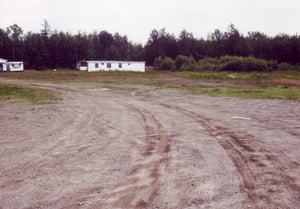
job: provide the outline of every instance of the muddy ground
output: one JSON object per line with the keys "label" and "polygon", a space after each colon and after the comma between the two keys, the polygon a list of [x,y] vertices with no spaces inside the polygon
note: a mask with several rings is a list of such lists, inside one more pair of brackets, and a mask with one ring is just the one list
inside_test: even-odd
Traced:
{"label": "muddy ground", "polygon": [[299,208],[300,202],[300,104],[296,102],[277,100],[251,100],[191,94],[186,92],[154,88],[124,88],[112,86],[38,83],[27,81],[27,85],[55,90],[63,100],[42,105],[31,105],[13,101],[0,103],[0,208],[8,209],[49,208],[53,209],[70,208],[125,208],[177,209],[220,208],[240,209],[247,208]]}

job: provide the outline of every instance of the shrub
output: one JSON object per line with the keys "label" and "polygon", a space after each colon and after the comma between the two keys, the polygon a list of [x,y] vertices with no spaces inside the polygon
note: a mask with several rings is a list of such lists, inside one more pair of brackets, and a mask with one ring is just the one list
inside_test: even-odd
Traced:
{"label": "shrub", "polygon": [[197,67],[198,71],[218,71],[219,69],[219,60],[216,58],[209,58],[207,57],[203,59],[198,62],[198,66]]}
{"label": "shrub", "polygon": [[163,57],[160,56],[160,57],[155,58],[153,65],[153,67],[157,70],[159,70],[161,66],[162,60],[163,62]]}
{"label": "shrub", "polygon": [[287,63],[281,63],[278,65],[278,69],[284,71],[291,70],[295,68],[291,65]]}
{"label": "shrub", "polygon": [[173,71],[177,70],[184,71],[223,71],[246,72],[260,72],[273,71],[279,69],[291,69],[291,66],[285,63],[278,65],[277,61],[269,61],[249,56],[250,57],[227,56],[223,56],[219,58],[214,58],[206,57],[196,62],[194,58],[190,56],[191,57],[180,55],[178,55],[175,60],[168,57],[159,57],[155,59],[154,64],[154,68],[158,70],[166,70]]}
{"label": "shrub", "polygon": [[196,62],[194,58],[190,56],[189,57],[181,55],[178,55],[175,60],[175,64],[178,70],[183,71],[196,71],[197,66]]}
{"label": "shrub", "polygon": [[175,61],[169,57],[157,57],[154,62],[153,67],[158,70],[175,71],[176,71],[176,68]]}
{"label": "shrub", "polygon": [[199,69],[197,63],[187,63],[182,65],[181,64],[180,71],[199,71]]}
{"label": "shrub", "polygon": [[224,56],[226,57],[221,57],[220,60],[221,65],[219,66],[221,71],[240,71],[244,72],[263,71],[272,71],[277,70],[278,66],[277,62],[273,61],[269,61],[252,57],[244,57],[228,56]]}

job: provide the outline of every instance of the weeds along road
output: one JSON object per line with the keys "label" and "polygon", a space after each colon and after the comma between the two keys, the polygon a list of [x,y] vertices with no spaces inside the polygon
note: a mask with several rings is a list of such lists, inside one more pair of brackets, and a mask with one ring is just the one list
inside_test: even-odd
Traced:
{"label": "weeds along road", "polygon": [[59,102],[41,105],[32,105],[2,101],[0,105],[1,132],[0,139],[0,208],[52,208],[125,208],[148,208],[175,209],[190,208],[300,208],[300,103],[276,100],[247,100],[191,94],[185,92],[150,88],[141,89],[84,85],[43,84],[34,82],[27,85],[55,90],[60,94],[63,100]]}

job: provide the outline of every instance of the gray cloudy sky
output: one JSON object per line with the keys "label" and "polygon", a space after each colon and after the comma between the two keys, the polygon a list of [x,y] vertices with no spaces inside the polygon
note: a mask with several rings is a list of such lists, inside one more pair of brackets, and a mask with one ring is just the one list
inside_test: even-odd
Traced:
{"label": "gray cloudy sky", "polygon": [[25,32],[31,31],[35,32],[39,32],[44,19],[48,21],[51,28],[60,31],[76,33],[79,31],[90,33],[94,31],[106,30],[112,33],[118,32],[122,35],[127,35],[129,39],[134,42],[145,43],[147,40],[152,29],[160,29],[165,27],[167,32],[172,33],[177,36],[183,28],[193,33],[195,37],[199,37],[206,38],[208,34],[217,29],[225,31],[230,23],[233,23],[239,31],[245,34],[249,31],[258,31],[263,32],[269,35],[275,35],[279,33],[287,33],[293,35],[300,32],[300,0],[188,0],[86,0],[82,1],[70,0],[1,0],[0,5],[0,28],[4,28],[15,23],[22,27]]}

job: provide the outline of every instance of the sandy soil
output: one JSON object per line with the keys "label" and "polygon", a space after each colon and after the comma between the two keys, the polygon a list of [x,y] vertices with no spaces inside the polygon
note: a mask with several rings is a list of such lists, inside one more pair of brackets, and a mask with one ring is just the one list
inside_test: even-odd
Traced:
{"label": "sandy soil", "polygon": [[8,209],[49,208],[53,209],[68,208],[149,208],[153,209],[212,208],[300,208],[300,103],[277,100],[247,100],[191,94],[183,92],[150,88],[136,89],[101,86],[28,83],[28,85],[55,90],[61,95],[63,101],[42,105],[33,105],[11,102],[0,102],[0,208]]}

